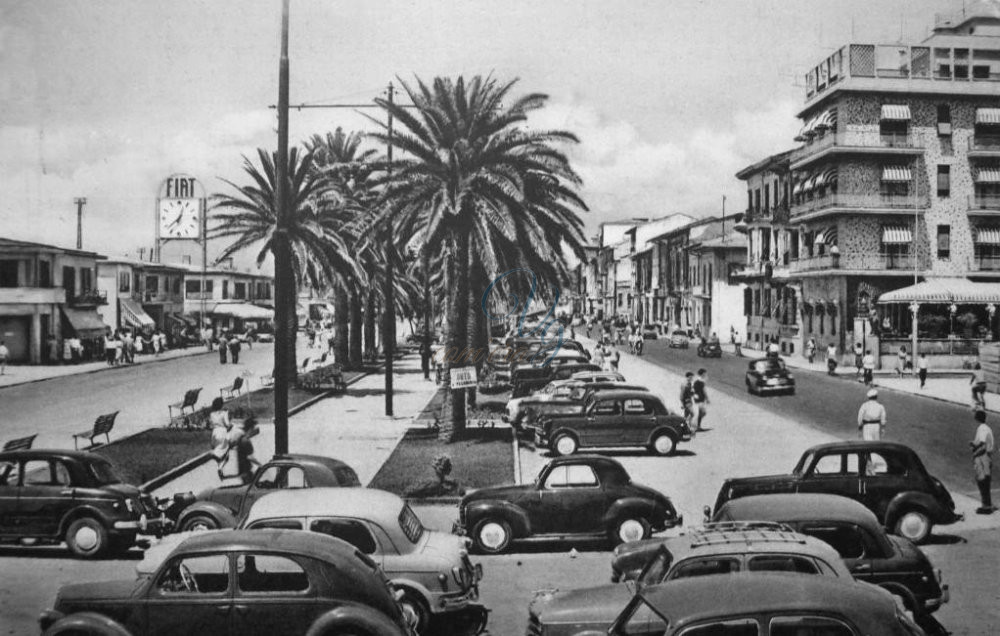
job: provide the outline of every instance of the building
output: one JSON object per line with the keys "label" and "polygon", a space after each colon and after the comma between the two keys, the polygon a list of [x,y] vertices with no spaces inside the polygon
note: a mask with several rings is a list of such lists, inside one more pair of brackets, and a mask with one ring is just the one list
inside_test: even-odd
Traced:
{"label": "building", "polygon": [[715,216],[689,222],[650,239],[656,246],[657,289],[654,293],[656,305],[660,306],[661,324],[665,324],[668,329],[678,328],[687,331],[693,331],[697,324],[694,312],[689,255],[687,250],[692,243],[700,240],[703,235],[711,230],[711,225],[719,221]]}
{"label": "building", "polygon": [[240,272],[228,267],[210,267],[205,270],[203,290],[202,266],[184,264],[178,267],[185,269],[184,288],[184,315],[204,317],[206,322],[217,332],[224,329],[239,331],[249,328],[259,329],[273,320],[273,277],[247,272]]}
{"label": "building", "polygon": [[633,315],[638,323],[661,324],[665,319],[665,298],[659,293],[660,285],[659,252],[662,245],[654,240],[658,236],[693,222],[694,218],[686,214],[676,213],[641,223],[636,226],[633,261],[634,287],[636,299]]}
{"label": "building", "polygon": [[193,317],[184,315],[184,281],[187,270],[182,267],[120,257],[109,257],[98,264],[98,286],[106,295],[108,303],[99,309],[105,324],[114,329],[130,328],[148,332],[154,329],[160,329],[167,333],[187,327],[196,328],[197,324]]}
{"label": "building", "polygon": [[737,275],[744,265],[747,247],[746,235],[735,230],[735,219],[723,219],[698,226],[705,230],[690,241],[687,247],[691,314],[695,330],[707,336],[713,333],[728,341],[735,332],[745,342],[744,285]]}
{"label": "building", "polygon": [[48,361],[50,336],[57,342],[75,336],[81,340],[87,357],[100,352],[95,341],[105,334],[105,326],[95,309],[107,303],[105,296],[96,286],[98,261],[104,258],[96,253],[4,238],[0,238],[0,337],[10,350],[12,362],[37,364]]}

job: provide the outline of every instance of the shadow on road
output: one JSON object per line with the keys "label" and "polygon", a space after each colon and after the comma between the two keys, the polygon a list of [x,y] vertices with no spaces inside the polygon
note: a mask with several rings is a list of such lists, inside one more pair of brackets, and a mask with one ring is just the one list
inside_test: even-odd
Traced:
{"label": "shadow on road", "polygon": [[[13,546],[7,545],[0,547],[0,558],[9,557],[53,560],[60,559],[77,561],[81,560],[73,556],[65,546]],[[97,561],[141,561],[144,553],[140,550],[134,549],[124,553],[112,554],[100,559],[93,559]]]}
{"label": "shadow on road", "polygon": [[925,545],[953,545],[957,544],[968,543],[967,539],[960,536],[948,534],[931,534],[924,542]]}

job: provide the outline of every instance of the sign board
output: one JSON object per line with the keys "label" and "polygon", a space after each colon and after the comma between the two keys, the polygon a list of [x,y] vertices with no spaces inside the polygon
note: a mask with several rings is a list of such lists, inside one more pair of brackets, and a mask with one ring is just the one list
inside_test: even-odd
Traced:
{"label": "sign board", "polygon": [[450,369],[450,375],[451,389],[455,389],[474,388],[478,385],[476,367],[472,366],[464,367],[454,368]]}

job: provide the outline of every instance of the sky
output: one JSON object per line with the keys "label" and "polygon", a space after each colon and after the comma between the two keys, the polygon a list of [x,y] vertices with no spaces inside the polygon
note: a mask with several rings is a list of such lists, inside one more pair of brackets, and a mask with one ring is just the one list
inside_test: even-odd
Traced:
{"label": "sky", "polygon": [[[393,81],[492,74],[502,80],[518,80],[514,93],[541,92],[550,96],[547,106],[532,118],[531,126],[570,130],[581,142],[566,149],[584,184],[580,192],[591,210],[583,216],[590,236],[601,222],[684,213],[698,217],[716,214],[741,212],[746,191],[734,172],[766,156],[792,147],[800,124],[794,115],[804,102],[803,73],[837,48],[850,42],[885,43],[922,40],[937,14],[962,9],[962,0],[493,0],[292,0],[290,26],[291,104],[368,104]],[[136,255],[153,244],[156,196],[163,179],[178,171],[196,176],[209,194],[230,191],[222,178],[241,183],[242,157],[276,147],[276,104],[281,0],[0,0],[0,236],[73,247],[76,240],[76,197],[84,197],[84,248],[110,255]],[[372,131],[372,124],[354,109],[292,110],[289,135],[293,144],[337,128]]]}

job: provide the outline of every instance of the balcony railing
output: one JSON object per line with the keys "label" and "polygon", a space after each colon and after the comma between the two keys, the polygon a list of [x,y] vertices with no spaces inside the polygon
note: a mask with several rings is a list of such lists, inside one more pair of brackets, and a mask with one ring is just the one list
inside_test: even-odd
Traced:
{"label": "balcony railing", "polygon": [[974,258],[970,264],[970,269],[974,271],[1000,271],[1000,257],[992,256],[980,256]]}
{"label": "balcony railing", "polygon": [[190,291],[185,293],[185,298],[189,300],[209,300],[213,298],[213,293],[208,291],[202,292],[198,292]]}
{"label": "balcony railing", "polygon": [[870,131],[853,131],[834,134],[830,133],[816,137],[810,142],[793,152],[790,158],[791,163],[794,164],[825,149],[833,147],[864,150],[869,149],[918,149],[923,147],[923,141],[911,134],[906,133],[896,134],[881,134],[876,130]]}
{"label": "balcony railing", "polygon": [[813,271],[827,269],[837,269],[878,271],[912,271],[914,267],[914,257],[910,254],[848,252],[836,256],[828,254],[821,256],[801,258],[792,261],[791,268],[793,272]]}
{"label": "balcony railing", "polygon": [[996,151],[1000,152],[1000,136],[978,135],[974,135],[970,137],[968,142],[970,151],[982,150],[989,151]]}
{"label": "balcony railing", "polygon": [[1000,211],[1000,195],[970,195],[968,199],[968,210],[995,210]]}
{"label": "balcony railing", "polygon": [[95,290],[86,290],[68,299],[68,304],[81,306],[92,305],[107,305],[107,294],[105,290]]}
{"label": "balcony railing", "polygon": [[905,209],[924,208],[928,206],[928,198],[924,196],[916,197],[912,195],[869,195],[838,193],[833,193],[805,200],[792,204],[793,216],[808,212],[830,208],[877,209]]}
{"label": "balcony railing", "polygon": [[791,269],[794,271],[807,271],[814,270],[829,269],[833,267],[833,255],[825,255],[821,256],[800,258],[791,262]]}

